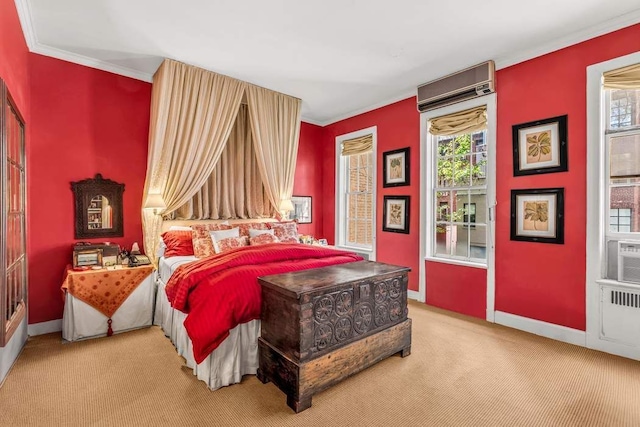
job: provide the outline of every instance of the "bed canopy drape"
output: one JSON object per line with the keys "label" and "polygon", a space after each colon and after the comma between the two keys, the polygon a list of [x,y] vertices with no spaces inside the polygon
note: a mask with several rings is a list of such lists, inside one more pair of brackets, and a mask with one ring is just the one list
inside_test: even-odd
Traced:
{"label": "bed canopy drape", "polygon": [[258,166],[249,120],[247,104],[241,104],[235,124],[232,130],[227,143],[212,173],[202,188],[185,204],[169,215],[165,215],[165,219],[197,220],[210,219],[249,218],[271,217],[275,213],[266,193]]}
{"label": "bed canopy drape", "polygon": [[162,216],[153,210],[144,208],[149,195],[160,195],[166,206],[163,214],[170,214],[191,200],[206,184],[219,161],[236,121],[243,96],[247,94],[249,117],[254,138],[256,160],[269,201],[277,209],[282,197],[291,197],[299,134],[301,100],[249,84],[245,82],[172,60],[166,59],[155,74],[153,80],[147,170],[144,189],[142,216],[145,251],[150,258],[155,258],[157,242],[162,225]]}

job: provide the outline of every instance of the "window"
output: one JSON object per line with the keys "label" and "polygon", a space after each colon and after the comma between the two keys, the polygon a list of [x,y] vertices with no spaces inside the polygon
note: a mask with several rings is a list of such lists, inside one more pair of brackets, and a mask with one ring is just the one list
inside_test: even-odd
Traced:
{"label": "window", "polygon": [[606,121],[607,126],[604,132],[606,181],[605,202],[601,207],[605,218],[608,218],[608,227],[604,226],[607,251],[607,270],[606,277],[617,280],[617,241],[627,239],[640,239],[640,89],[605,89],[604,93]]}
{"label": "window", "polygon": [[610,209],[610,230],[613,232],[631,232],[631,216],[632,209]]}
{"label": "window", "polygon": [[375,248],[374,241],[375,215],[375,127],[337,137],[337,170],[336,239],[337,245],[346,247],[357,248],[373,253]]}
{"label": "window", "polygon": [[447,257],[476,262],[486,262],[486,222],[487,192],[486,167],[487,159],[486,130],[461,134],[453,136],[437,136],[433,138],[436,146],[436,153],[434,157],[435,183],[432,193],[434,205],[438,207],[435,218],[433,255],[437,257]]}
{"label": "window", "polygon": [[[424,156],[422,184],[423,200],[422,208],[423,224],[422,252],[426,260],[484,268],[492,272],[494,267],[493,220],[491,215],[495,202],[495,174],[494,159],[496,102],[493,94],[425,112],[421,115],[422,131],[424,138]],[[493,284],[488,278],[488,290]],[[489,307],[494,303],[488,300]]]}
{"label": "window", "polygon": [[464,212],[463,218],[463,222],[465,223],[469,223],[470,227],[474,228],[474,225],[476,221],[476,203],[464,203],[463,213]]}
{"label": "window", "polygon": [[605,98],[608,104],[607,113],[607,128],[605,132],[605,137],[608,171],[608,201],[606,205],[609,211],[609,233],[640,233],[640,96],[640,89],[633,90],[607,89]]}
{"label": "window", "polygon": [[634,119],[636,125],[637,123],[637,114],[634,113],[638,111],[636,91],[630,90],[615,90],[610,93],[609,124],[610,123],[609,129],[618,129],[628,127],[632,125],[632,119]]}
{"label": "window", "polygon": [[346,238],[345,243],[348,245],[368,247],[372,245],[372,170],[373,159],[371,151],[367,153],[348,156],[346,176],[346,199],[347,203],[346,222]]}

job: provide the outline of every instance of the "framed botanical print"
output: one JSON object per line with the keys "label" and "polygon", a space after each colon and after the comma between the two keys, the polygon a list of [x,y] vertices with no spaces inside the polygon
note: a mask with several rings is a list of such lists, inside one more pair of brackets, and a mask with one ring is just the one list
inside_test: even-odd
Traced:
{"label": "framed botanical print", "polygon": [[410,196],[384,196],[383,219],[383,231],[402,233],[409,234],[409,210]]}
{"label": "framed botanical print", "polygon": [[384,152],[383,155],[383,187],[405,186],[410,184],[410,171],[409,167],[410,153],[410,147],[405,147],[407,148]]}
{"label": "framed botanical print", "polygon": [[564,188],[547,188],[545,189],[533,189],[511,190],[511,240],[560,244],[564,244]]}
{"label": "framed botanical print", "polygon": [[567,115],[542,120],[519,124],[512,127],[514,176],[568,171],[567,150]]}

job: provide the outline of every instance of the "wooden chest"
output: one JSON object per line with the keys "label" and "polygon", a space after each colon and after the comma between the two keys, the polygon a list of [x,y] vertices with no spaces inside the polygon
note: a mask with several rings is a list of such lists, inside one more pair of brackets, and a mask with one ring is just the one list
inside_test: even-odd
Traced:
{"label": "wooden chest", "polygon": [[365,368],[399,351],[403,357],[410,354],[411,336],[411,320],[407,318],[407,298],[408,268],[367,261],[262,277],[258,279],[262,287],[262,314],[258,377],[263,382],[273,381],[287,396],[287,403],[297,413],[311,406],[312,395]]}

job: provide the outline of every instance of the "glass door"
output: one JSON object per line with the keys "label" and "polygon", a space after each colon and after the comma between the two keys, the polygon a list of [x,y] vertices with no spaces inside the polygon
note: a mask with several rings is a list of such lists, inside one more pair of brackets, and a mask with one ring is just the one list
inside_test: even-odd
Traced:
{"label": "glass door", "polygon": [[24,123],[4,83],[0,80],[0,92],[2,96],[0,115],[0,132],[1,142],[0,151],[2,162],[0,189],[1,196],[0,201],[0,261],[0,347],[5,346],[26,315],[27,288],[25,210],[25,134]]}

